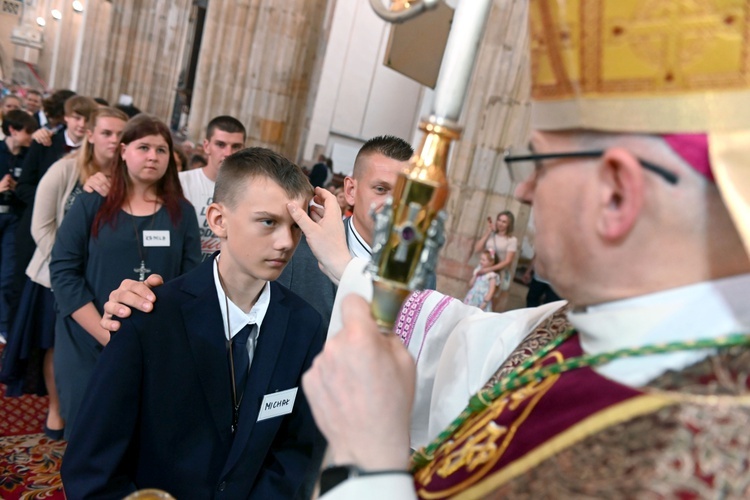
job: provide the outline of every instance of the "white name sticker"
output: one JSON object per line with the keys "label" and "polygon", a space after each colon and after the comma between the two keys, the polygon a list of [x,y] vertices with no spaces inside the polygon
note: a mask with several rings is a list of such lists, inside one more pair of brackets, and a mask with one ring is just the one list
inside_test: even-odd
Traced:
{"label": "white name sticker", "polygon": [[170,247],[170,234],[169,230],[143,230],[143,243],[144,247]]}
{"label": "white name sticker", "polygon": [[282,415],[288,414],[292,412],[298,389],[297,387],[283,391],[265,395],[261,404],[261,407],[257,421],[260,421],[275,417]]}

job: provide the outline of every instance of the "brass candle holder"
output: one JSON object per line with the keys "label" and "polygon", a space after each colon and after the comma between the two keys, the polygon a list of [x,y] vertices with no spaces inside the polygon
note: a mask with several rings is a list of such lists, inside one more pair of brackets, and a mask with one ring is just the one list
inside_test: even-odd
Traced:
{"label": "brass candle holder", "polygon": [[447,216],[442,210],[447,200],[449,190],[446,175],[447,163],[451,142],[460,138],[460,128],[453,122],[432,116],[418,126],[425,134],[418,150],[410,160],[407,168],[400,174],[392,197],[378,213],[374,213],[375,227],[373,238],[372,260],[368,267],[373,280],[372,314],[382,330],[391,332],[404,301],[413,290],[422,288],[428,275],[434,271],[439,250],[444,242],[444,223]]}

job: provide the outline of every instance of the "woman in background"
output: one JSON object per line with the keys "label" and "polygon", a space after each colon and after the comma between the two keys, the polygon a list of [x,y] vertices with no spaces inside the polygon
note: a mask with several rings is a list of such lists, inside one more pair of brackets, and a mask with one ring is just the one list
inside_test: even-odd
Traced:
{"label": "woman in background", "polygon": [[495,293],[492,310],[496,312],[504,312],[507,303],[512,276],[511,272],[518,245],[517,240],[513,235],[515,218],[511,211],[503,211],[498,214],[495,222],[489,217],[486,231],[475,245],[474,252],[478,253],[485,249],[489,250],[497,263],[481,269],[478,273],[480,275],[490,272],[497,272],[501,280],[498,287],[499,292]]}

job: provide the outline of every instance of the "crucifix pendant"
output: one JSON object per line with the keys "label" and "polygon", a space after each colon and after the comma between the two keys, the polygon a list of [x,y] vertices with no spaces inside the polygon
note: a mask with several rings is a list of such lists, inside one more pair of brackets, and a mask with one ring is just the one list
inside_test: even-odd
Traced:
{"label": "crucifix pendant", "polygon": [[134,268],[134,272],[139,273],[139,281],[142,281],[141,282],[145,281],[145,274],[150,272],[151,270],[145,267],[145,262],[146,261],[142,260],[139,268]]}

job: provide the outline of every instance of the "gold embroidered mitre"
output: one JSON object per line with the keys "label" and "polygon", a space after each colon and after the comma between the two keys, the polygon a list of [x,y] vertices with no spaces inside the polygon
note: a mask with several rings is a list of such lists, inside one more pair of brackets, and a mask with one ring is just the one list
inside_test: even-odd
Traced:
{"label": "gold embroidered mitre", "polygon": [[637,132],[663,134],[707,133],[711,169],[750,254],[750,0],[530,0],[533,89],[532,124],[536,130],[586,129],[621,132]]}

